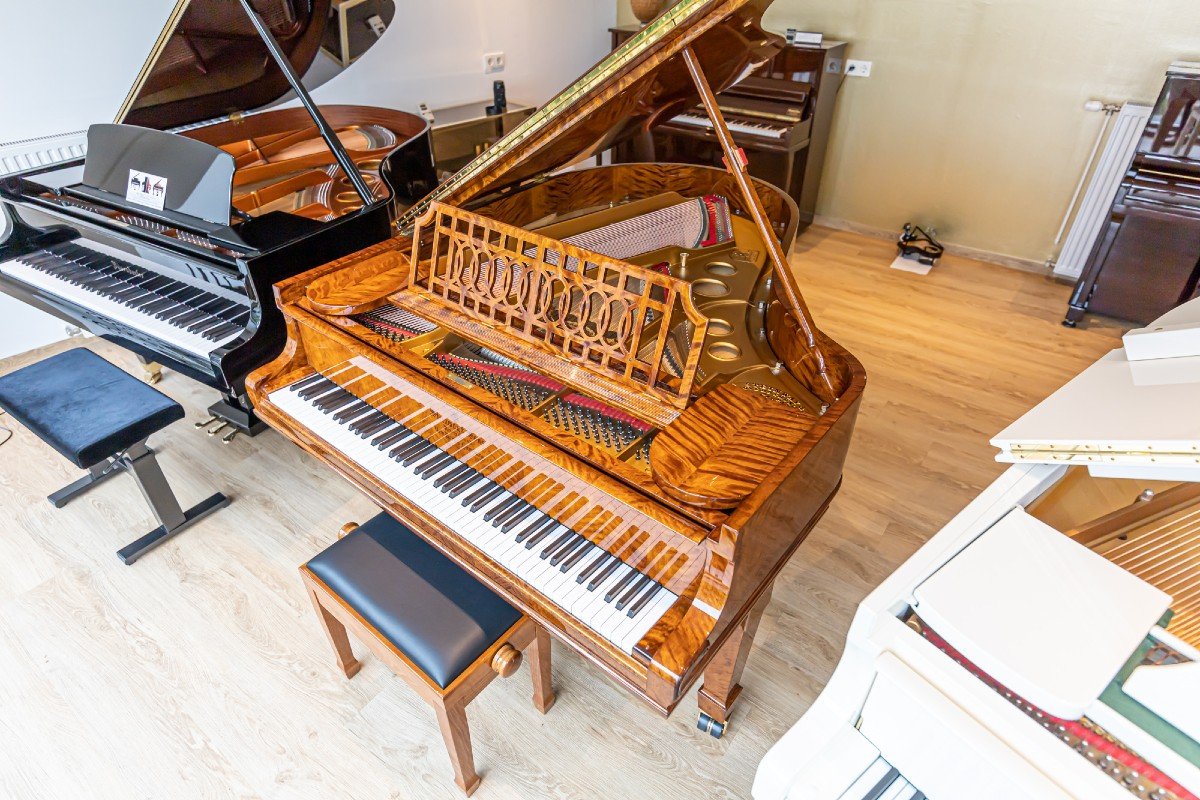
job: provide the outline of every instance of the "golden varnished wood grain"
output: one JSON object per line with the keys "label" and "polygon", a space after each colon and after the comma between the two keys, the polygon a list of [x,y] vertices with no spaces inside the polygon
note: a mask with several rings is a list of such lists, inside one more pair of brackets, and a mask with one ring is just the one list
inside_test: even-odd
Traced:
{"label": "golden varnished wood grain", "polygon": [[654,438],[650,454],[652,474],[661,489],[679,500],[705,508],[731,508],[744,500],[789,453],[793,445],[815,421],[814,417],[744,389],[726,383],[705,395]]}
{"label": "golden varnished wood grain", "polygon": [[[126,569],[112,551],[153,522],[135,488],[119,477],[57,511],[44,498],[79,472],[10,418],[0,415],[15,437],[0,449],[0,503],[8,519],[0,544],[0,694],[5,723],[0,729],[0,788],[14,800],[87,795],[107,800],[141,797],[391,797],[457,800],[436,718],[380,662],[368,657],[353,682],[341,676],[295,568],[332,542],[345,519],[368,519],[375,505],[326,467],[272,432],[224,446],[180,421],[150,440],[183,503],[220,489],[236,498],[230,507]],[[925,278],[887,269],[896,249],[892,241],[810,227],[790,257],[811,309],[827,331],[861,358],[871,373],[839,495],[777,580],[740,680],[744,687],[730,733],[718,742],[695,730],[696,699],[688,697],[669,719],[654,713],[568,648],[556,649],[557,713],[544,718],[531,705],[524,677],[495,685],[472,704],[476,762],[485,780],[475,797],[494,800],[540,797],[746,797],[762,755],[811,704],[837,664],[857,603],[1003,470],[987,439],[1120,341],[1118,327],[1095,318],[1076,331],[1058,325],[1070,289],[1043,278],[949,255]],[[212,392],[167,370],[158,387],[185,405],[190,421],[205,419]],[[130,354],[94,338],[88,345],[135,375],[140,369]],[[0,363],[1,374],[62,347]]]}

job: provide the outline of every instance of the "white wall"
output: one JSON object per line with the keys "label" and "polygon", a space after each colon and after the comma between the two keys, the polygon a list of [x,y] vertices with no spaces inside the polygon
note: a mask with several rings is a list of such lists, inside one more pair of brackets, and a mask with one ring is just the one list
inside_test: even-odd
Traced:
{"label": "white wall", "polygon": [[[509,100],[539,105],[584,72],[607,53],[610,39],[607,28],[615,24],[617,10],[611,0],[444,0],[416,3],[399,0],[395,19],[384,37],[349,69],[312,93],[318,101],[374,104],[414,111],[421,101],[434,108],[490,98],[492,79],[504,79]],[[507,69],[501,74],[484,75],[481,67],[484,52],[504,51]]]}

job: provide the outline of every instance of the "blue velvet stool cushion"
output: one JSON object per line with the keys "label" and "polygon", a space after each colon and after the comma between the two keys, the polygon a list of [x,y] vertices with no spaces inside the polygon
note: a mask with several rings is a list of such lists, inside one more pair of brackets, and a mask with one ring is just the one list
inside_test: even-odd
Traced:
{"label": "blue velvet stool cushion", "polygon": [[306,567],[435,682],[444,689],[522,617],[518,611],[398,521],[382,513],[338,541],[309,561]]}
{"label": "blue velvet stool cushion", "polygon": [[0,406],[36,435],[78,466],[87,468],[129,447],[184,416],[183,408],[170,398],[86,349],[79,348],[64,352],[0,377]]}

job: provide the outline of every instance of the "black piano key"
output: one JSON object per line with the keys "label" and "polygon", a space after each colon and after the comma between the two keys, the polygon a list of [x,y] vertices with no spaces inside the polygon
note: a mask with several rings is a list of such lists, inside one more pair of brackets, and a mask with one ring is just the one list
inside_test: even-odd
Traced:
{"label": "black piano key", "polygon": [[478,513],[481,509],[498,496],[505,491],[504,486],[490,482],[481,488],[467,497],[462,501],[462,505],[469,508],[472,513]]}
{"label": "black piano key", "polygon": [[403,452],[393,457],[396,460],[400,462],[402,466],[408,467],[423,459],[428,455],[438,450],[435,445],[422,437],[418,436],[415,445],[404,449]]}
{"label": "black piano key", "polygon": [[585,545],[576,550],[561,563],[560,570],[563,574],[568,574],[575,569],[598,549],[589,541],[585,539]]}
{"label": "black piano key", "polygon": [[530,504],[523,498],[517,497],[517,501],[505,509],[500,512],[491,520],[493,527],[501,528],[505,524],[511,519],[521,514],[530,508]]}
{"label": "black piano key", "polygon": [[527,539],[525,543],[526,549],[532,549],[542,543],[558,529],[562,525],[556,520],[550,519],[551,524],[545,525]]}
{"label": "black piano key", "polygon": [[457,462],[454,456],[448,453],[441,452],[417,465],[414,473],[423,479],[428,479],[429,476],[440,471],[452,462]]}
{"label": "black piano key", "polygon": [[578,539],[574,539],[565,546],[552,555],[550,560],[551,566],[556,566],[566,572],[566,563],[578,553],[583,553],[590,549],[591,544],[586,538],[577,535]]}
{"label": "black piano key", "polygon": [[466,475],[468,472],[473,471],[469,465],[464,463],[452,471],[438,477],[434,482],[434,487],[440,489],[444,492],[448,490],[448,484]]}
{"label": "black piano key", "polygon": [[361,398],[358,401],[344,408],[333,416],[336,422],[345,423],[358,417],[367,412],[373,412],[375,408]]}
{"label": "black piano key", "polygon": [[309,400],[324,393],[336,385],[323,376],[321,376],[321,380],[298,392],[302,399]]}
{"label": "black piano key", "polygon": [[519,532],[515,537],[516,542],[521,543],[545,529],[546,530],[550,529],[558,524],[556,520],[544,515],[540,515]]}
{"label": "black piano key", "polygon": [[381,451],[386,449],[406,438],[413,435],[411,430],[401,424],[397,429],[389,429],[379,434],[376,438],[372,440],[372,445]]}
{"label": "black piano key", "polygon": [[446,487],[447,496],[453,499],[464,493],[478,486],[481,481],[486,481],[485,476],[477,470],[473,470],[453,485]]}
{"label": "black piano key", "polygon": [[550,554],[572,540],[577,535],[570,529],[561,532],[556,536],[551,537],[538,555],[543,559],[549,558]]}
{"label": "black piano key", "polygon": [[652,579],[639,573],[638,579],[632,582],[621,596],[617,599],[616,606],[617,610],[624,610],[632,601],[636,597],[649,586],[648,585],[653,583]]}
{"label": "black piano key", "polygon": [[632,569],[628,573],[612,587],[609,590],[605,595],[605,602],[612,603],[616,598],[627,590],[630,584],[642,577],[641,573],[636,570]]}
{"label": "black piano key", "polygon": [[504,487],[490,481],[488,481],[483,485],[462,499],[462,504],[465,506],[474,504],[479,500],[486,500],[495,497],[499,493],[504,491]]}
{"label": "black piano key", "polygon": [[514,494],[495,504],[485,512],[483,518],[485,522],[490,522],[513,507],[522,502],[520,498]]}
{"label": "black piano key", "polygon": [[324,375],[318,372],[292,384],[289,388],[294,392],[297,392],[308,387],[313,385],[319,381],[325,380]]}
{"label": "black piano key", "polygon": [[338,391],[324,397],[317,402],[317,406],[324,412],[331,415],[335,411],[353,402],[357,401],[358,398],[353,394],[343,389],[339,389]]}
{"label": "black piano key", "polygon": [[[614,556],[606,551],[602,551],[599,555],[580,572],[576,579],[577,583],[583,583],[588,580],[600,569],[609,564],[610,560],[619,563],[619,560]],[[589,584],[588,590],[593,589]]]}
{"label": "black piano key", "polygon": [[427,452],[431,446],[428,441],[419,435],[414,434],[413,437],[394,448],[388,455],[393,459],[400,462],[404,466],[408,465],[404,460],[413,455]]}
{"label": "black piano key", "polygon": [[424,481],[429,481],[440,475],[447,474],[454,471],[462,463],[452,457],[449,459],[438,463],[425,470],[420,476]]}
{"label": "black piano key", "polygon": [[636,617],[650,600],[653,598],[662,587],[656,581],[650,580],[648,585],[645,589],[629,606],[627,614],[630,618]]}
{"label": "black piano key", "polygon": [[388,453],[389,458],[403,457],[411,450],[425,443],[425,439],[423,439],[413,431],[406,429],[402,438],[396,440],[396,446],[391,449]]}
{"label": "black piano key", "polygon": [[505,520],[500,523],[499,527],[502,532],[507,533],[527,519],[538,510],[535,506],[529,503],[525,503],[524,507],[520,507]]}
{"label": "black piano key", "polygon": [[385,426],[396,423],[393,419],[376,409],[373,414],[364,416],[356,419],[350,427],[351,431],[361,438],[365,438],[379,431]]}

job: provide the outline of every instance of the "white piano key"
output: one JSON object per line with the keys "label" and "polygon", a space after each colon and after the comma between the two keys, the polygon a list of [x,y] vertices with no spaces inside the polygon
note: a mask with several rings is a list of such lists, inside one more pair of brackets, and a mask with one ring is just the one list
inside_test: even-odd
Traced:
{"label": "white piano key", "polygon": [[[471,489],[453,497],[434,484],[439,475],[452,473],[466,460],[488,448],[484,440],[456,455],[459,459],[425,475],[418,475],[443,448],[434,448],[406,466],[391,456],[395,443],[382,448],[372,442],[401,427],[403,420],[364,438],[351,430],[357,415],[335,419],[336,414],[353,407],[354,402],[334,403],[322,410],[314,404],[323,400],[343,400],[334,385],[307,384],[308,398],[288,387],[273,392],[270,401],[370,473],[487,554],[492,559],[627,653],[678,598],[664,587],[655,588],[653,597],[631,618],[628,607],[618,610],[615,603],[630,586],[607,602],[605,596],[635,571],[623,562],[592,590],[576,579],[603,551],[589,540],[572,546],[587,549],[565,569],[568,559],[552,564],[550,555],[542,556],[550,545],[565,536],[578,540],[579,534],[563,524],[556,524],[531,547],[529,536],[519,543],[516,537],[537,520],[540,527],[549,518],[540,510],[507,531],[487,518],[488,514],[519,496],[503,489],[473,511],[474,502],[462,503],[496,479],[525,463],[513,458],[482,469],[483,476]],[[585,489],[581,482],[561,481],[553,493],[535,482],[533,472],[509,488],[519,490],[522,485],[539,494],[539,507],[550,508],[560,499]],[[642,522],[643,516],[618,507],[611,497],[606,502],[590,505]],[[447,450],[470,435],[466,431],[443,445]],[[626,530],[631,523],[623,519],[617,531]],[[572,519],[584,519],[585,513],[572,513]],[[429,433],[435,425],[420,429]],[[415,419],[419,410],[407,416]]]}
{"label": "white piano key", "polygon": [[101,294],[89,290],[36,269],[19,258],[0,263],[0,272],[31,286],[38,288],[147,334],[206,360],[213,351],[243,335],[240,330],[216,341],[211,340],[183,328],[175,327],[164,321],[110,299]]}
{"label": "white piano key", "polygon": [[[739,132],[771,138],[783,138],[787,130],[774,126],[750,124],[727,119],[726,124],[731,132]],[[711,120],[706,116],[702,116],[686,114],[682,114],[675,117],[670,121],[691,126],[712,129],[713,125]]]}

